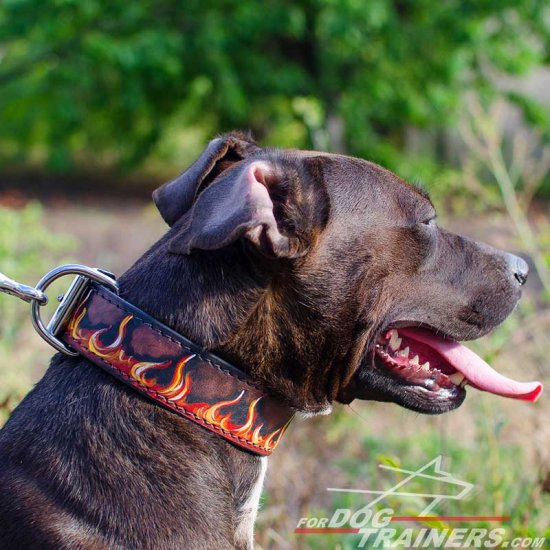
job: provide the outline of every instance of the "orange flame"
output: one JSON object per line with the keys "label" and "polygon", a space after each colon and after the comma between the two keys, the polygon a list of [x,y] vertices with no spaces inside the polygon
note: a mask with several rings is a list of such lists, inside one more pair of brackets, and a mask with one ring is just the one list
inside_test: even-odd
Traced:
{"label": "orange flame", "polygon": [[232,412],[221,414],[220,409],[234,405],[239,402],[245,392],[243,390],[234,400],[220,402],[213,405],[188,403],[186,408],[189,408],[198,417],[253,444],[267,450],[272,450],[275,446],[280,436],[286,427],[279,429],[268,435],[263,435],[260,433],[264,423],[255,426],[258,414],[256,407],[261,398],[260,397],[252,401],[248,408],[246,421],[242,425],[234,424],[231,420]]}
{"label": "orange flame", "polygon": [[159,393],[176,403],[183,400],[184,402],[191,389],[191,385],[190,372],[183,376],[183,371],[185,366],[188,361],[195,357],[194,354],[185,357],[178,362],[175,369],[174,375],[170,384],[166,387],[158,390]]}
{"label": "orange flame", "polygon": [[[102,359],[113,364],[141,384],[152,389],[157,383],[156,378],[148,379],[144,376],[150,369],[166,368],[172,364],[171,360],[160,362],[150,362],[138,361],[124,353],[123,344],[128,324],[132,319],[134,315],[127,315],[120,323],[117,336],[111,344],[104,345],[99,338],[109,329],[100,329],[87,335],[79,325],[86,313],[86,308],[83,308],[82,312],[70,322],[69,328],[71,335],[74,339],[85,343],[91,352]],[[166,388],[162,387],[154,389],[170,398],[173,391],[186,389],[187,393],[190,389],[190,383],[188,379],[181,385],[183,365],[193,356],[185,356],[178,364],[171,382]]]}

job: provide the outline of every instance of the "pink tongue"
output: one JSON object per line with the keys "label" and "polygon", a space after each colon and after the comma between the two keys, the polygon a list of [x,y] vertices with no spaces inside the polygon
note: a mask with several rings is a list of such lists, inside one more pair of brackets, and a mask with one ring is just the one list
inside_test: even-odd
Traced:
{"label": "pink tongue", "polygon": [[497,372],[471,350],[457,342],[452,340],[446,340],[425,329],[410,328],[398,329],[399,333],[410,339],[423,343],[433,349],[458,371],[463,374],[468,382],[478,389],[502,396],[534,402],[538,399],[543,389],[541,382],[518,382],[504,376]]}

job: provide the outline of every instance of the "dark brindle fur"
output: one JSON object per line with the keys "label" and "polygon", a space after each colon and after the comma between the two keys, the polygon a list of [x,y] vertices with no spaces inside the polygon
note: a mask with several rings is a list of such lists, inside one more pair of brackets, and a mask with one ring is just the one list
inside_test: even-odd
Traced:
{"label": "dark brindle fur", "polygon": [[[355,398],[389,400],[423,412],[443,412],[461,404],[463,393],[431,402],[387,377],[373,365],[371,347],[383,329],[400,323],[428,325],[460,340],[481,337],[501,322],[513,309],[520,295],[516,272],[523,267],[517,258],[437,228],[432,221],[434,210],[426,194],[375,164],[349,157],[312,152],[262,149],[244,135],[232,134],[214,141],[188,171],[156,193],[155,200],[171,229],[120,278],[122,296],[172,328],[245,370],[254,381],[302,412],[326,412],[334,401],[348,402]],[[17,408],[0,434],[0,549],[190,549],[244,547],[250,546],[256,503],[250,494],[260,476],[261,460],[213,434],[137,395],[84,359],[57,355],[36,387]]]}

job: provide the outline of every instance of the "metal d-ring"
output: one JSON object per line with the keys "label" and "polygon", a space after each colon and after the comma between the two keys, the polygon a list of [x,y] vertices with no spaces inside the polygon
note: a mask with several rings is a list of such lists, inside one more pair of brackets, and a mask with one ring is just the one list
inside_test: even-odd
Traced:
{"label": "metal d-ring", "polygon": [[[55,268],[42,277],[34,289],[37,293],[37,299],[33,298],[31,304],[31,319],[34,327],[40,336],[53,347],[57,350],[71,356],[79,355],[60,340],[58,336],[65,326],[79,299],[88,287],[91,280],[106,286],[118,294],[118,285],[112,274],[98,269],[76,264],[69,264]],[[52,282],[64,276],[73,274],[77,275],[62,298],[59,306],[46,327],[43,322],[40,315],[40,307],[46,304],[44,291]]]}

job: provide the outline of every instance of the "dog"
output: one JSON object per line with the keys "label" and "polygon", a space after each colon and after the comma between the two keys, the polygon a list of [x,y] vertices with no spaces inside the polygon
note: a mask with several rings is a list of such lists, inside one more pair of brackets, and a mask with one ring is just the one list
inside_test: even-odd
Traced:
{"label": "dog", "polygon": [[[438,414],[457,408],[465,398],[464,382],[495,393],[519,397],[526,393],[518,382],[501,389],[502,377],[473,361],[456,341],[480,338],[501,323],[515,309],[529,270],[523,259],[438,228],[428,193],[375,164],[347,156],[309,151],[261,148],[248,134],[233,132],[214,139],[190,168],[154,193],[155,204],[170,228],[119,280],[121,296],[159,321],[243,371],[248,378],[271,395],[306,415],[328,414],[335,402],[348,403],[355,399],[389,401],[421,413]],[[253,530],[267,459],[242,449],[135,392],[84,358],[56,354],[43,378],[14,411],[0,434],[0,549],[156,549],[253,548]]]}

